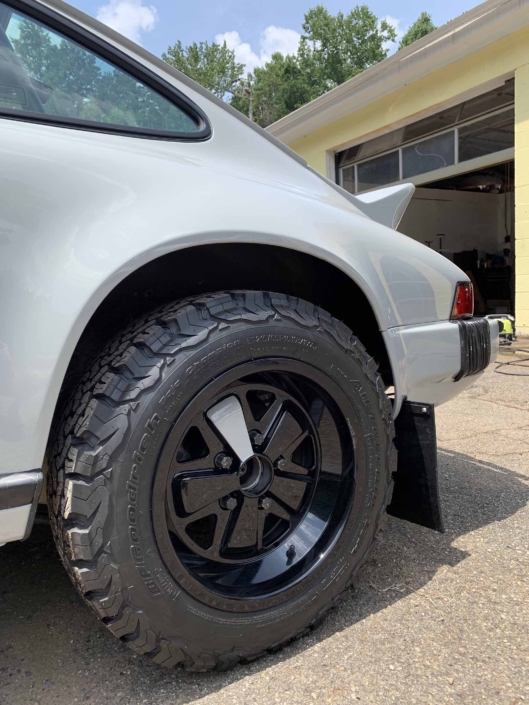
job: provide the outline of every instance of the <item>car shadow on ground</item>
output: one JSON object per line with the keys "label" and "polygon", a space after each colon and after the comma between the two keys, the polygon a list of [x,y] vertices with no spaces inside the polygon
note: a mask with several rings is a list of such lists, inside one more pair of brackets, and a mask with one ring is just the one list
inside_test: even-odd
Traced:
{"label": "car shadow on ground", "polygon": [[22,703],[36,700],[40,703],[85,702],[149,703],[170,702],[176,705],[195,701],[247,676],[260,672],[297,655],[425,586],[442,566],[456,566],[469,555],[453,545],[457,538],[494,522],[505,520],[526,505],[529,499],[528,478],[506,468],[446,450],[439,449],[440,481],[446,533],[442,535],[403,521],[392,519],[362,573],[358,586],[330,616],[319,629],[280,652],[226,673],[194,674],[166,671],[135,655],[111,636],[79,599],[57,557],[48,526],[38,525],[28,542],[9,545],[0,550],[0,703]]}

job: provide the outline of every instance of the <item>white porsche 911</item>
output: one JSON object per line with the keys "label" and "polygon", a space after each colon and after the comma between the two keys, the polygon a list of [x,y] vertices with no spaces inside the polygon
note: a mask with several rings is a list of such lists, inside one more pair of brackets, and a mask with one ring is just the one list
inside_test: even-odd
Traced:
{"label": "white porsche 911", "polygon": [[311,170],[303,160],[221,101],[149,53],[59,0],[0,0],[0,544],[28,537],[44,483],[47,487],[49,516],[58,551],[76,587],[114,635],[157,663],[194,670],[225,668],[257,657],[312,629],[353,583],[389,513],[442,531],[437,488],[434,408],[465,389],[497,355],[498,323],[473,317],[473,289],[466,275],[441,255],[394,231],[414,189],[408,184],[353,197]]}

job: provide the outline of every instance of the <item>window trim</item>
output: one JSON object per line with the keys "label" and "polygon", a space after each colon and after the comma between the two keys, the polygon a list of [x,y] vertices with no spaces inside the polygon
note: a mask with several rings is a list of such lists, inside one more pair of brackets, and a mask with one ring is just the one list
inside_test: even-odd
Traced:
{"label": "window trim", "polygon": [[114,125],[66,117],[0,107],[0,118],[94,132],[157,140],[183,142],[207,141],[212,135],[211,125],[205,113],[190,99],[183,93],[156,73],[114,46],[68,18],[32,0],[0,0],[5,5],[71,40],[141,83],[165,99],[195,122],[199,129],[194,132],[173,132],[121,125]]}

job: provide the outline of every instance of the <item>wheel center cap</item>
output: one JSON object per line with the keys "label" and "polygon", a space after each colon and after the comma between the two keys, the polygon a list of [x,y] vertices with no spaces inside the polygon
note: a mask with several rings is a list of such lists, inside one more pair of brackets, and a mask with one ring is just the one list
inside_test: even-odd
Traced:
{"label": "wheel center cap", "polygon": [[246,495],[250,497],[258,497],[268,490],[273,480],[273,468],[272,464],[268,458],[262,455],[255,454],[240,466],[239,473],[241,491]]}

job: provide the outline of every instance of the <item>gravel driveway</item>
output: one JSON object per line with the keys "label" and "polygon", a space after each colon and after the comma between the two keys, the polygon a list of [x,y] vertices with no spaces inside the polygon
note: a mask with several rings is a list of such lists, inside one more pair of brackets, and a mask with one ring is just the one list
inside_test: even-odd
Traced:
{"label": "gravel driveway", "polygon": [[490,705],[521,705],[529,696],[529,377],[503,376],[490,369],[466,394],[437,410],[440,476],[446,531],[444,536],[393,518],[362,574],[359,586],[317,631],[277,654],[225,674],[190,674],[163,671],[129,651],[113,638],[81,602],[58,561],[47,525],[37,527],[30,541],[0,548],[0,703],[8,705],[66,705],[71,703],[149,705],[311,703],[486,703]]}

